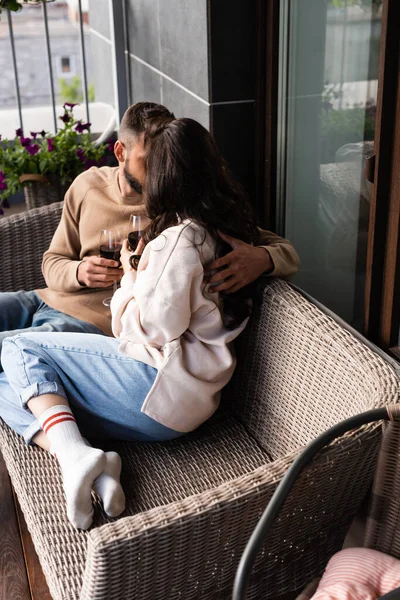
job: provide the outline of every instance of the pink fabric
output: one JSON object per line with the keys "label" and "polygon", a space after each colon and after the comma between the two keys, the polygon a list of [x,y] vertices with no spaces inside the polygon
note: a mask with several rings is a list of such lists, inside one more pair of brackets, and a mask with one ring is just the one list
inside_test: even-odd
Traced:
{"label": "pink fabric", "polygon": [[362,548],[348,548],[334,555],[328,564],[316,592],[312,597],[312,600],[375,600],[381,596],[400,587],[400,560],[374,550]]}

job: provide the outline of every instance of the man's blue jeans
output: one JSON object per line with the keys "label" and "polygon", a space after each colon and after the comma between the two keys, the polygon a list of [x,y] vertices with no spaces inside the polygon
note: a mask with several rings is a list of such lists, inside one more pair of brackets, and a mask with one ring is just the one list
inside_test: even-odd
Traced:
{"label": "man's blue jeans", "polygon": [[[34,291],[25,291],[7,293],[7,292],[0,293],[0,353],[4,339],[26,331],[35,332],[63,332],[61,331],[104,334],[98,328],[90,323],[83,321],[58,311],[46,305]],[[0,361],[0,372],[3,370]]]}
{"label": "man's blue jeans", "polygon": [[157,376],[157,370],[118,351],[119,340],[103,335],[72,333],[23,333],[4,340],[1,358],[5,372],[0,375],[0,417],[29,443],[40,429],[39,423],[27,406],[30,399],[43,394],[53,393],[67,399],[82,434],[90,440],[101,439],[113,439],[131,441],[165,441],[183,435],[166,427],[141,412],[141,407]]}

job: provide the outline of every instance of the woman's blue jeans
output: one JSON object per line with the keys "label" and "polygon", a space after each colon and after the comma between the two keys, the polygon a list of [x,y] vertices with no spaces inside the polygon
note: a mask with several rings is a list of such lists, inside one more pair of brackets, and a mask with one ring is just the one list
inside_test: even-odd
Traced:
{"label": "woman's blue jeans", "polygon": [[1,357],[4,373],[0,374],[0,417],[14,430],[23,436],[28,444],[40,429],[39,423],[26,405],[31,398],[48,393],[57,394],[68,400],[82,434],[89,439],[111,439],[131,441],[163,441],[178,437],[182,434],[169,429],[141,412],[142,405],[156,378],[157,370],[118,351],[119,340],[101,335],[73,333],[23,333],[4,340]]}

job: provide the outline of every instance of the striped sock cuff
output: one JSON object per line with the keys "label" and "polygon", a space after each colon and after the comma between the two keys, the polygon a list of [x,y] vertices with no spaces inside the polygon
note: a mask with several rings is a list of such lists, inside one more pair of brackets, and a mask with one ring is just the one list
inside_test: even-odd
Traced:
{"label": "striped sock cuff", "polygon": [[39,421],[41,427],[43,431],[47,434],[48,432],[53,426],[63,422],[68,421],[76,422],[71,410],[68,406],[58,405],[47,410],[40,416]]}

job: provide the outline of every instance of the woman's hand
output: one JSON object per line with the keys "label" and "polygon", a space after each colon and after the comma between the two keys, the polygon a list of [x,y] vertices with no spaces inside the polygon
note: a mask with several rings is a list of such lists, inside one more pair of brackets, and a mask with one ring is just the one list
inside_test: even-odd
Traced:
{"label": "woman's hand", "polygon": [[140,239],[137,248],[132,252],[128,243],[128,239],[125,239],[122,244],[122,247],[120,255],[120,259],[124,274],[128,272],[133,270],[129,262],[129,258],[133,255],[137,256],[142,254],[145,247],[145,245],[142,239]]}
{"label": "woman's hand", "polygon": [[122,246],[120,254],[120,259],[124,274],[132,270],[132,268],[129,263],[129,258],[133,253],[130,249],[127,238],[123,241]]}

